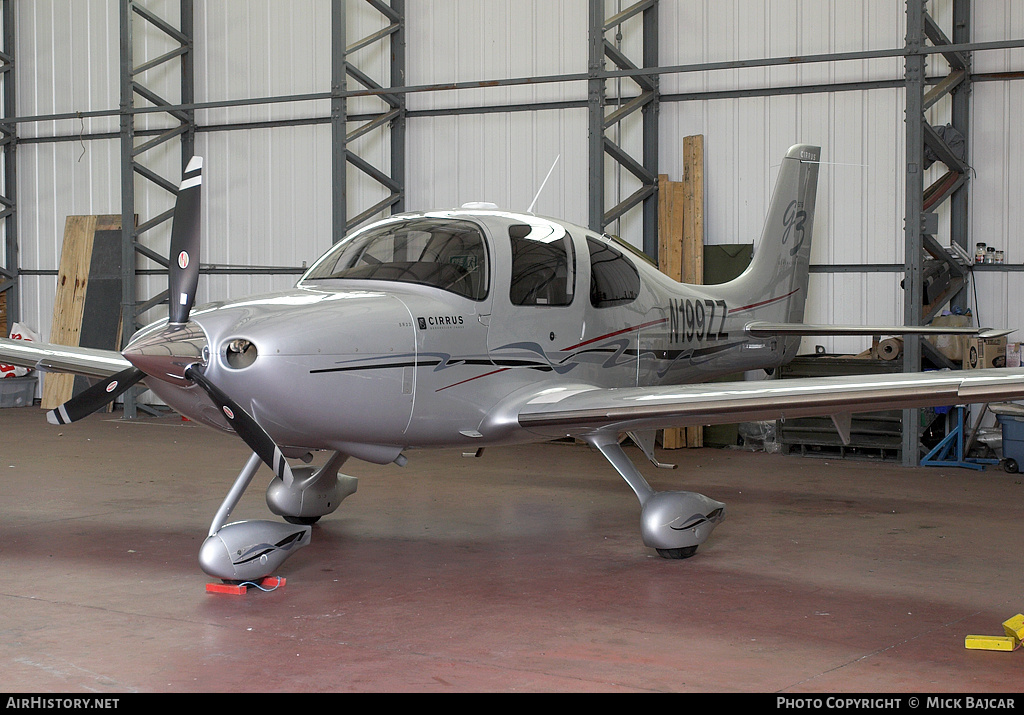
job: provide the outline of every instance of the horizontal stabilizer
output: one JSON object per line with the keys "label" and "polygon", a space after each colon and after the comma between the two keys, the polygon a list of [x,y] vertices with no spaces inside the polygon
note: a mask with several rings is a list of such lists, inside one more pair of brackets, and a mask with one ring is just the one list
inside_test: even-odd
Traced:
{"label": "horizontal stabilizer", "polygon": [[748,323],[744,328],[745,332],[753,337],[796,336],[863,336],[890,335],[959,335],[984,338],[998,338],[1013,333],[1016,329],[1001,329],[966,327],[932,326],[888,326],[868,325],[864,326],[846,325],[819,325],[796,323],[774,323],[759,321]]}

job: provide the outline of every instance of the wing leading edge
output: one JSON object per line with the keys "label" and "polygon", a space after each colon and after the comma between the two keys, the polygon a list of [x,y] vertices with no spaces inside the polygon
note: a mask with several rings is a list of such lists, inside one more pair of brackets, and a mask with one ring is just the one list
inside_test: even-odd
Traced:
{"label": "wing leading edge", "polygon": [[600,432],[622,432],[676,426],[723,424],[755,420],[835,415],[882,410],[1006,401],[1024,398],[1024,369],[1006,369],[976,370],[755,381],[710,383],[678,386],[603,389],[584,385],[546,390],[528,401],[519,412],[518,421],[523,428],[541,435],[555,437],[582,437]]}
{"label": "wing leading edge", "polygon": [[131,364],[116,351],[58,345],[54,344],[0,338],[0,363],[12,364],[21,367],[36,368],[44,371],[72,373],[95,378],[107,378],[131,367]]}

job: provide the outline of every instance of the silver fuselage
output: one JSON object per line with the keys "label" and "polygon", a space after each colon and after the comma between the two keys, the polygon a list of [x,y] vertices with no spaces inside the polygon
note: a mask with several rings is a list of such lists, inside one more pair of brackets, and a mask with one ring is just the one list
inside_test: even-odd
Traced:
{"label": "silver fuselage", "polygon": [[[487,254],[485,295],[477,300],[432,286],[390,280],[304,279],[294,289],[237,301],[212,304],[194,310],[190,321],[201,328],[208,349],[206,373],[258,420],[278,444],[293,449],[336,449],[370,461],[389,462],[405,448],[443,446],[469,447],[536,440],[540,437],[520,427],[516,417],[523,402],[549,387],[576,385],[608,388],[690,383],[757,368],[774,368],[793,355],[797,340],[750,338],[742,328],[755,317],[785,319],[799,301],[774,286],[742,279],[720,286],[685,286],[665,277],[655,266],[613,240],[569,223],[527,217],[563,229],[571,239],[575,267],[568,305],[513,305],[510,295],[511,250],[506,239],[510,227],[525,219],[513,213],[462,210],[398,216],[390,222],[426,217],[472,222],[485,237]],[[611,247],[634,267],[640,280],[636,297],[622,304],[596,308],[590,294],[593,242]],[[226,430],[227,423],[194,385],[149,377],[146,382],[166,403],[193,419]],[[238,338],[257,346],[258,358],[240,368],[229,363],[227,345]],[[136,343],[166,328],[164,320],[139,333]]]}

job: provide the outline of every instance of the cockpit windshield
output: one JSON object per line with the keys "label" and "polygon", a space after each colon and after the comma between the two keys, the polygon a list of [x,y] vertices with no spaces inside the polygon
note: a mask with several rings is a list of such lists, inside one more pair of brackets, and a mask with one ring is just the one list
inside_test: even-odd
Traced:
{"label": "cockpit windshield", "polygon": [[486,298],[488,290],[486,250],[482,233],[474,223],[453,219],[422,218],[387,223],[350,236],[326,253],[303,277],[303,281],[335,279],[358,280],[385,280],[433,286],[478,301]]}

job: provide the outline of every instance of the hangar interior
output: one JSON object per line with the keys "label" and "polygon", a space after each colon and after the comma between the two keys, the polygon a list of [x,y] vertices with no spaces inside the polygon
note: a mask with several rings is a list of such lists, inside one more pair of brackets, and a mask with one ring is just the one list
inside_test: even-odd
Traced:
{"label": "hangar interior", "polygon": [[[1020,327],[1024,178],[1017,118],[1024,107],[1024,4],[937,0],[821,2],[814,0],[611,0],[521,1],[274,0],[2,0],[2,312],[4,336],[16,322],[52,339],[65,240],[74,217],[95,217],[112,234],[111,307],[121,348],[136,330],[165,314],[171,218],[180,175],[192,155],[204,156],[203,256],[197,301],[227,300],[289,287],[313,260],[351,230],[379,217],[476,201],[557,217],[617,236],[658,259],[660,185],[683,180],[693,137],[700,137],[704,247],[757,246],[782,155],[798,142],[822,146],[806,322],[829,325],[923,325],[948,312],[996,329]],[[0,541],[5,557],[5,669],[12,690],[128,692],[177,691],[1011,691],[1019,687],[1019,654],[966,650],[964,635],[993,632],[1020,610],[1020,479],[1001,470],[918,466],[935,414],[902,410],[894,453],[869,449],[866,462],[814,445],[816,458],[706,447],[658,452],[676,471],[638,465],[652,483],[692,486],[731,503],[731,516],[693,559],[661,560],[636,538],[636,501],[600,456],[584,445],[559,442],[491,451],[475,460],[450,450],[419,453],[406,469],[359,463],[359,494],[316,528],[311,546],[288,562],[286,587],[237,597],[206,594],[194,557],[212,515],[247,454],[245,445],[169,415],[155,394],[131,389],[115,411],[54,428],[36,408],[1,411],[6,457]],[[893,369],[960,367],[929,341],[907,335]],[[805,337],[802,352],[855,356],[872,346],[862,337]],[[974,263],[979,242],[1002,252],[1002,260]],[[255,488],[238,511],[266,511]]]}

